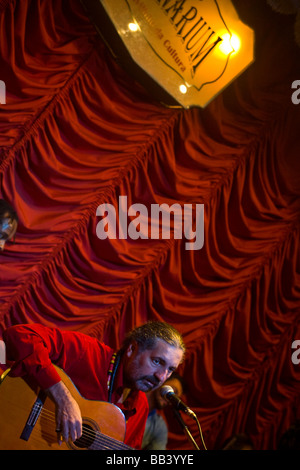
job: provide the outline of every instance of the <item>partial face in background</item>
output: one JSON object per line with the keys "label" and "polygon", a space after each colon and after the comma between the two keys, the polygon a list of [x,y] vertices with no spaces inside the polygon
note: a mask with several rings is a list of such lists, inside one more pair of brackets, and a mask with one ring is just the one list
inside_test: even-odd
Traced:
{"label": "partial face in background", "polygon": [[12,239],[14,236],[16,232],[17,228],[17,220],[11,218],[8,212],[0,219],[0,251],[3,251],[5,246],[6,242]]}
{"label": "partial face in background", "polygon": [[162,339],[157,339],[156,343],[153,349],[147,349],[143,351],[139,351],[138,344],[134,342],[135,343],[130,344],[125,352],[124,371],[124,383],[130,388],[147,392],[159,387],[168,379],[181,362],[183,355],[183,351],[179,348],[170,345]]}
{"label": "partial face in background", "polygon": [[[174,391],[175,395],[176,395],[180,398],[182,396],[183,392],[183,388],[181,382],[176,378],[171,378],[166,381],[164,385],[167,385],[171,387]],[[161,389],[161,387],[158,388],[158,389],[154,391],[154,400],[155,408],[160,409],[162,409],[169,404],[168,401],[163,398],[160,393]]]}

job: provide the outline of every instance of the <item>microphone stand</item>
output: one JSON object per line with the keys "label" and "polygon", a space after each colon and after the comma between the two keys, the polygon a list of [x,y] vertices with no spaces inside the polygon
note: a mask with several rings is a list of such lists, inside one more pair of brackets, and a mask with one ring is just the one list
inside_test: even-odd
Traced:
{"label": "microphone stand", "polygon": [[178,421],[182,427],[189,440],[192,444],[196,450],[200,450],[200,449],[194,439],[189,430],[187,426],[184,422],[178,410],[177,409],[173,409],[174,413],[175,416]]}

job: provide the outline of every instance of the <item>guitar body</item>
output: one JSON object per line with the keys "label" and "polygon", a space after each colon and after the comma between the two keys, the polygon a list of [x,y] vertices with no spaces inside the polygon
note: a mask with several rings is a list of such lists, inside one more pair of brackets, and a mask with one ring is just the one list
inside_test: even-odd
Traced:
{"label": "guitar body", "polygon": [[30,386],[21,378],[13,378],[6,374],[2,374],[0,386],[0,450],[99,450],[121,449],[128,448],[123,442],[125,435],[126,425],[123,413],[118,407],[110,403],[83,399],[71,380],[62,370],[56,367],[63,381],[68,388],[81,409],[83,424],[83,436],[78,441],[58,444],[57,439],[55,416],[55,406],[52,400],[41,391]]}

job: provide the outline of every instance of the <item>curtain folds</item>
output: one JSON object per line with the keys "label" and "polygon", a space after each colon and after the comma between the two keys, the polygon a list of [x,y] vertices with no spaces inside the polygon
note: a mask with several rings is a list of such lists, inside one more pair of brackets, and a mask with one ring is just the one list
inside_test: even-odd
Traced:
{"label": "curtain folds", "polygon": [[[180,370],[188,386],[185,399],[197,414],[208,449],[220,449],[233,434],[244,432],[250,436],[256,449],[275,449],[281,435],[299,415],[300,366],[291,362],[293,340],[300,339],[299,218],[299,110],[291,101],[291,83],[300,76],[299,51],[293,41],[291,28],[292,18],[279,16],[258,0],[235,2],[242,16],[246,14],[256,33],[256,62],[205,109],[169,109],[156,102],[151,95],[124,72],[109,54],[78,0],[0,0],[0,79],[6,82],[7,104],[0,109],[0,197],[7,200],[17,209],[20,220],[15,244],[9,244],[0,257],[0,333],[11,324],[36,322],[84,332],[118,347],[127,330],[150,319],[165,320],[181,330],[187,345],[186,359]],[[127,205],[142,204],[150,210],[152,204],[204,204],[204,247],[198,250],[186,250],[185,239],[100,239],[97,235],[97,207],[109,203],[115,208],[117,225],[120,220],[120,196],[127,196]],[[170,422],[169,449],[189,449],[190,445],[168,410],[166,414]],[[196,423],[187,422],[193,434],[197,437]]]}

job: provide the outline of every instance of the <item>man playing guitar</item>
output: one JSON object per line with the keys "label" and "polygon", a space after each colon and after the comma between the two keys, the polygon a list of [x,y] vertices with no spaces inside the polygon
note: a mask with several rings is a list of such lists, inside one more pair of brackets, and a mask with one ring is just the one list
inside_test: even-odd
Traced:
{"label": "man playing guitar", "polygon": [[[3,338],[6,344],[6,352],[7,364],[11,367],[9,377],[23,377],[39,386],[55,404],[55,419],[53,423],[59,439],[69,443],[80,439],[83,431],[82,414],[79,405],[62,379],[57,367],[61,368],[70,378],[80,394],[87,400],[97,400],[111,403],[117,406],[125,416],[126,423],[125,444],[136,449],[140,449],[148,413],[148,405],[145,393],[161,386],[183,360],[185,349],[181,335],[169,324],[162,322],[149,322],[134,329],[127,335],[120,349],[116,351],[96,339],[82,333],[62,330],[37,324],[18,325],[8,328],[4,333]],[[1,400],[1,385],[0,387],[0,404]]]}

